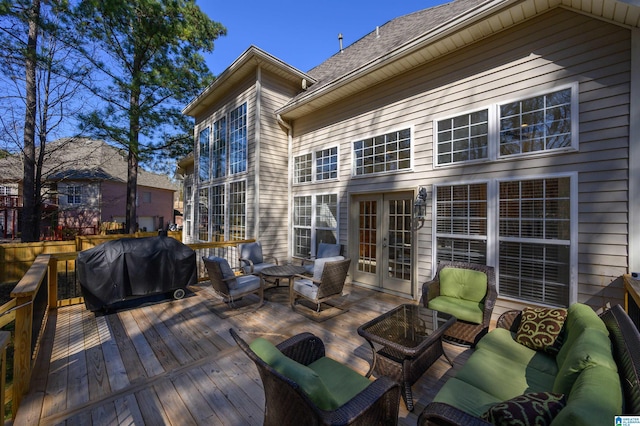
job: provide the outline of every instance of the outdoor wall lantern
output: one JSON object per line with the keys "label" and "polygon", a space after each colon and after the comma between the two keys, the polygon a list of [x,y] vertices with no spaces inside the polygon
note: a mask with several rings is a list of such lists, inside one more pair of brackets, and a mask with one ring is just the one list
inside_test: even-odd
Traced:
{"label": "outdoor wall lantern", "polygon": [[426,214],[427,202],[426,204],[427,196],[427,192],[426,188],[422,187],[418,190],[418,194],[414,203],[414,218],[420,222],[420,226],[415,229],[419,229],[423,227],[426,216]]}

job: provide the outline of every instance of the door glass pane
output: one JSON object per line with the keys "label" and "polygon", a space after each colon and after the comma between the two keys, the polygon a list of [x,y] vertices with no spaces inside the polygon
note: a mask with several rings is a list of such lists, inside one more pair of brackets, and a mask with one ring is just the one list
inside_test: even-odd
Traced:
{"label": "door glass pane", "polygon": [[376,273],[376,262],[377,220],[376,210],[377,208],[377,202],[373,200],[368,200],[359,202],[359,255],[358,270],[363,272]]}
{"label": "door glass pane", "polygon": [[387,237],[389,254],[388,267],[388,277],[409,280],[411,279],[411,236],[412,232],[411,228],[412,218],[412,200],[408,199],[388,200],[389,216],[389,228]]}

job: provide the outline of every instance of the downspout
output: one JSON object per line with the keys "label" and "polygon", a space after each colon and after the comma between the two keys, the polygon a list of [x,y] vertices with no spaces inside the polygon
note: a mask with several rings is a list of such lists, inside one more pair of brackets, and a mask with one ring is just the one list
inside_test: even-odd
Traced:
{"label": "downspout", "polygon": [[254,235],[256,240],[260,241],[261,234],[260,221],[260,185],[261,143],[261,91],[262,87],[261,82],[261,65],[258,64],[256,78],[256,107],[254,122],[255,163],[254,170]]}
{"label": "downspout", "polygon": [[629,173],[628,180],[629,184],[628,203],[628,254],[629,272],[640,272],[640,100],[640,29],[634,27],[631,31],[631,59],[629,137]]}
{"label": "downspout", "polygon": [[[288,150],[287,153],[288,163],[287,196],[287,204],[288,208],[287,221],[287,234],[290,234],[292,219],[291,215],[292,197],[293,164],[291,160],[292,152],[292,126],[283,120],[280,114],[276,114],[276,118],[278,123],[283,127],[287,129]],[[290,242],[292,238],[287,238],[288,258],[292,258],[293,251]]]}

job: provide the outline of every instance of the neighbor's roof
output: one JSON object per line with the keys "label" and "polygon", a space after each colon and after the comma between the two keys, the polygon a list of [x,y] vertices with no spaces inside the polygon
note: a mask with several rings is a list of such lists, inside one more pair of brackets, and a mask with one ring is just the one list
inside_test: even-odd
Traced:
{"label": "neighbor's roof", "polygon": [[[64,180],[105,180],[126,183],[127,179],[127,155],[125,151],[114,147],[101,140],[77,137],[60,139],[46,144],[43,172],[43,177],[47,180],[59,181]],[[177,186],[167,176],[146,171],[139,168],[137,184],[141,186],[177,191]],[[14,156],[11,160],[3,159],[0,163],[0,167],[11,167],[5,170],[11,170],[11,178],[16,181],[22,180],[22,160]],[[3,180],[8,180],[5,173]]]}

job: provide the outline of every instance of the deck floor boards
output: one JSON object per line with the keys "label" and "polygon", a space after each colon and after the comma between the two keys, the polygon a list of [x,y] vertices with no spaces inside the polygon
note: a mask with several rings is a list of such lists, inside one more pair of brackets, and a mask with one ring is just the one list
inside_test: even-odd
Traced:
{"label": "deck floor boards", "polygon": [[[234,328],[248,341],[260,336],[277,343],[295,334],[306,331],[314,333],[324,341],[327,355],[365,375],[372,357],[370,346],[356,332],[356,327],[408,300],[354,286],[348,286],[347,312],[319,324],[291,310],[287,302],[286,287],[267,291],[268,301],[258,309],[249,305],[251,298],[246,298],[238,309],[228,309],[205,282],[192,288],[187,297],[178,301],[167,299],[106,313],[91,313],[82,305],[66,306],[52,312],[42,342],[43,347],[35,364],[30,393],[24,396],[15,424],[65,425],[203,425],[207,424],[236,425],[262,425],[264,405],[264,394],[257,368],[237,346],[227,330]],[[454,362],[453,369],[443,357],[437,361],[413,387],[415,407],[414,412],[408,412],[401,401],[399,425],[416,425],[417,416],[451,374],[467,360],[470,350],[445,343],[445,350]]]}

